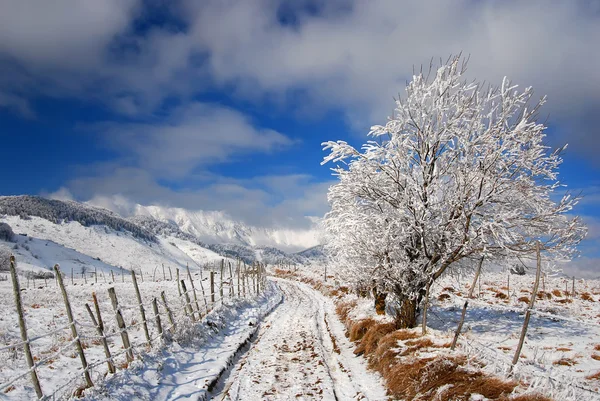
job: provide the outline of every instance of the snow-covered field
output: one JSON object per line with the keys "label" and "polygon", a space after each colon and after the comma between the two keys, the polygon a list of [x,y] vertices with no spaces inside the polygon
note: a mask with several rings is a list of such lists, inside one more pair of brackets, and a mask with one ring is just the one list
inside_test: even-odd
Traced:
{"label": "snow-covered field", "polygon": [[[526,382],[550,395],[555,393],[555,400],[565,400],[600,399],[600,303],[600,280],[575,280],[575,294],[572,294],[573,279],[562,277],[546,277],[540,285],[519,363],[515,366],[514,373]],[[507,273],[487,272],[481,276],[481,292],[477,283],[474,292],[474,299],[470,300],[463,330],[463,347],[468,353],[476,355],[488,364],[488,369],[503,374],[508,374],[516,349],[523,324],[525,311],[532,292],[535,277],[530,274],[521,276]],[[466,277],[460,280],[447,278],[439,283],[433,291],[432,307],[428,319],[428,326],[452,334],[456,328],[472,278]]]}
{"label": "snow-covered field", "polygon": [[[92,291],[96,293],[105,327],[105,331],[117,370],[127,366],[127,361],[115,315],[107,291],[110,286],[115,288],[135,355],[143,360],[147,351],[157,352],[161,349],[162,341],[159,335],[152,306],[152,298],[157,298],[162,325],[166,330],[171,326],[160,294],[163,290],[177,326],[171,337],[183,344],[191,338],[198,341],[211,333],[202,333],[185,310],[186,297],[180,296],[176,281],[144,281],[138,280],[152,344],[148,345],[143,329],[139,306],[130,276],[115,276],[116,282],[97,282],[76,278],[72,285],[70,277],[64,277],[70,300],[79,337],[82,341],[92,378],[95,383],[104,381],[108,370],[101,340],[84,305],[88,303],[93,311]],[[21,294],[33,356],[44,395],[67,396],[83,383],[82,368],[70,330],[61,293],[54,280],[30,282],[29,289],[21,276]],[[5,361],[0,367],[0,398],[15,399],[31,399],[36,397],[31,384],[22,347],[17,313],[15,307],[11,279],[0,281],[0,295],[5,301],[4,307],[0,312],[0,358]],[[205,270],[202,275],[198,272],[193,274],[200,312],[205,315],[207,310],[215,309],[209,316],[220,316],[233,305],[247,305],[238,299],[241,292],[247,294],[240,299],[245,300],[255,297],[251,290],[253,279],[249,277],[239,282],[242,291],[238,292],[237,275],[230,282],[228,273],[224,274],[225,283],[223,289],[224,299],[220,297],[220,282],[219,271],[215,272],[215,304],[211,303],[209,273]],[[187,276],[182,276],[186,281],[192,306],[196,311],[196,304]]]}

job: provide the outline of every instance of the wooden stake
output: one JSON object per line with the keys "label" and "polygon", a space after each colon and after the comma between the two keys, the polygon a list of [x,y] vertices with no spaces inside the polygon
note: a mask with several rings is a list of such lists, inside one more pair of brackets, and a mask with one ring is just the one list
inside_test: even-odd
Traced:
{"label": "wooden stake", "polygon": [[191,305],[190,297],[189,296],[184,280],[181,280],[181,285],[186,301],[186,310],[191,316],[192,320],[196,321],[196,320],[193,309]]}
{"label": "wooden stake", "polygon": [[166,276],[165,271],[164,264],[162,264],[163,282],[164,281],[166,281]]}
{"label": "wooden stake", "polygon": [[430,287],[431,283],[429,283],[426,288],[426,292],[425,297],[423,309],[422,330],[422,335],[426,335],[427,331],[427,314],[429,301]]}
{"label": "wooden stake", "polygon": [[104,333],[104,329],[101,317],[99,313],[99,309],[95,292],[93,292],[92,295],[98,316],[98,321],[96,318],[90,307],[86,302],[85,306],[87,311],[100,337],[102,342],[107,362],[108,369],[111,374],[114,374],[116,371],[112,360],[112,356]]}
{"label": "wooden stake", "polygon": [[146,319],[145,310],[142,301],[141,295],[137,281],[136,275],[134,270],[132,268],[131,272],[132,280],[136,294],[139,306],[140,313],[142,320],[142,325],[144,330],[145,338],[146,336],[148,346],[151,347],[152,345]]}
{"label": "wooden stake", "polygon": [[214,308],[215,300],[215,288],[214,271],[211,270],[210,274],[210,278],[211,302],[211,307]]}
{"label": "wooden stake", "polygon": [[15,257],[11,255],[10,258],[10,271],[12,280],[15,303],[18,315],[21,338],[27,363],[31,371],[31,379],[38,399],[42,399],[44,396],[40,384],[36,369],[31,352],[26,323],[22,302],[20,285],[19,283],[15,265]]}
{"label": "wooden stake", "polygon": [[164,339],[163,331],[158,307],[157,300],[156,298],[153,298],[152,304],[154,313],[155,315],[155,319],[159,335]]}
{"label": "wooden stake", "polygon": [[463,306],[461,317],[451,346],[451,350],[455,349],[457,342],[463,326],[467,308],[468,306],[468,300],[472,298],[474,288],[477,281],[479,279],[482,266],[484,259],[485,258],[481,257],[479,264],[474,277],[473,283],[469,291],[468,297]]}
{"label": "wooden stake", "polygon": [[74,271],[72,266],[71,271],[71,280],[73,286],[74,283]]}
{"label": "wooden stake", "polygon": [[220,279],[220,301],[222,305],[223,303],[224,294],[223,289],[223,283],[224,265],[224,259],[221,260]]}
{"label": "wooden stake", "polygon": [[97,274],[97,268],[95,265],[94,269],[94,273],[95,283],[97,283],[98,282],[97,277],[98,277]]}
{"label": "wooden stake", "polygon": [[170,276],[170,281],[174,280],[173,279],[172,272],[172,270],[170,266],[168,267]]}
{"label": "wooden stake", "polygon": [[572,282],[572,296],[575,297],[575,278],[573,275]]}
{"label": "wooden stake", "polygon": [[204,303],[205,309],[206,314],[208,314],[209,310],[207,301],[203,285],[203,278],[202,269],[200,269],[200,286],[202,293],[202,298]]}
{"label": "wooden stake", "polygon": [[181,297],[182,293],[181,290],[180,281],[179,268],[176,268],[176,277],[178,288],[179,297]]}
{"label": "wooden stake", "polygon": [[238,258],[237,271],[236,270],[237,275],[237,290],[238,298],[239,298],[241,293],[240,280],[240,262]]}
{"label": "wooden stake", "polygon": [[234,290],[233,281],[233,275],[231,262],[228,262],[229,272],[230,276],[229,277],[229,294],[230,298],[233,298],[235,294]]}
{"label": "wooden stake", "polygon": [[528,308],[526,312],[525,320],[523,325],[518,346],[513,359],[511,369],[518,362],[523,345],[526,335],[531,314],[531,310],[533,309],[535,300],[537,296],[538,289],[541,271],[541,261],[540,244],[538,241],[536,245],[537,261],[536,280],[535,280],[533,289],[532,294]]}
{"label": "wooden stake", "polygon": [[197,295],[194,282],[191,275],[189,268],[189,265],[186,264],[187,273],[192,287],[192,290],[196,307],[198,315],[198,318],[201,319],[201,314],[197,298]]}
{"label": "wooden stake", "polygon": [[115,283],[114,273],[112,269],[111,268],[111,273],[112,283]]}
{"label": "wooden stake", "polygon": [[122,282],[123,284],[124,282],[124,276],[123,269],[124,268],[120,267]]}
{"label": "wooden stake", "polygon": [[108,289],[109,298],[110,297],[113,308],[122,339],[123,345],[126,351],[126,357],[128,362],[132,362],[134,359],[133,353],[129,339],[125,322],[119,307],[116,292],[114,286]]}
{"label": "wooden stake", "polygon": [[176,325],[173,316],[172,312],[168,305],[165,293],[163,290],[161,293],[161,297],[166,310],[169,321],[171,325],[171,331],[174,332]]}
{"label": "wooden stake", "polygon": [[246,266],[244,262],[243,268],[242,285],[242,290],[243,296],[245,299],[246,295]]}
{"label": "wooden stake", "polygon": [[67,315],[70,325],[72,337],[75,339],[75,344],[80,358],[87,387],[93,387],[93,383],[89,374],[87,361],[84,352],[80,339],[78,335],[72,312],[71,306],[69,301],[67,292],[62,279],[62,275],[60,273],[59,265],[55,263],[54,268],[55,272],[58,276],[58,280],[59,284],[62,294],[65,305]]}

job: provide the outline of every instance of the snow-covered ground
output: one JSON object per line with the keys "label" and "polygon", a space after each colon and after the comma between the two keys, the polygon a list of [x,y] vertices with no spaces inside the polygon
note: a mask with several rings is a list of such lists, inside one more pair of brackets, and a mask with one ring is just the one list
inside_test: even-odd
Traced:
{"label": "snow-covered ground", "polygon": [[5,246],[12,248],[21,268],[37,269],[50,268],[57,263],[61,265],[63,271],[69,274],[72,267],[75,274],[81,274],[82,270],[92,273],[95,266],[99,272],[109,273],[111,269],[117,274],[121,267],[127,270],[134,269],[151,276],[157,268],[162,271],[162,266],[182,269],[188,265],[193,271],[206,264],[220,261],[223,257],[212,251],[191,242],[171,237],[159,237],[157,243],[135,237],[127,232],[119,232],[105,226],[94,226],[86,227],[77,222],[55,224],[43,218],[35,217],[25,220],[17,216],[3,216],[1,221],[8,223],[16,234],[26,234],[16,236],[17,243],[0,241]]}
{"label": "snow-covered ground", "polygon": [[[543,295],[539,294],[536,300],[519,363],[515,366],[514,373],[526,382],[559,400],[600,399],[600,377],[593,378],[600,370],[600,280],[575,280],[575,296],[572,295],[572,279],[561,277],[545,277],[539,288]],[[477,283],[474,292],[474,299],[470,300],[462,336],[464,350],[486,362],[488,370],[503,374],[508,374],[517,345],[523,324],[527,303],[530,298],[535,277],[530,274],[521,276],[505,273],[485,272],[481,278],[481,293]],[[451,334],[456,328],[472,278],[466,277],[459,280],[448,277],[436,285],[432,292],[432,307],[428,319],[428,326]]]}

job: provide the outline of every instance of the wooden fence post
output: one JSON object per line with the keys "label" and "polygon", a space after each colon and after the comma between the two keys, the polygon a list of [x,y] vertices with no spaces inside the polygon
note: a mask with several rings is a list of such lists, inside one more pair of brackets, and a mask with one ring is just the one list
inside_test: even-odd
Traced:
{"label": "wooden fence post", "polygon": [[165,293],[163,290],[161,293],[161,297],[166,310],[169,321],[171,325],[172,330],[170,331],[174,332],[176,327],[176,324],[174,320],[172,312],[168,305]]}
{"label": "wooden fence post", "polygon": [[422,328],[422,335],[426,335],[427,331],[427,313],[428,309],[429,301],[430,290],[431,282],[427,284],[425,297],[423,309]]}
{"label": "wooden fence post", "polygon": [[575,278],[573,275],[572,282],[572,296],[575,297]]}
{"label": "wooden fence post", "polygon": [[480,276],[481,271],[484,258],[481,256],[478,267],[476,271],[472,285],[469,291],[468,297],[465,301],[462,311],[461,318],[458,325],[453,341],[452,340],[451,350],[455,349],[457,342],[463,326],[467,308],[468,306],[468,300],[472,298],[474,288]]}
{"label": "wooden fence post", "polygon": [[224,294],[223,287],[223,283],[224,265],[224,259],[221,259],[220,278],[220,288],[219,286],[220,292],[220,298],[221,306],[223,303]]}
{"label": "wooden fence post", "polygon": [[114,273],[112,269],[111,268],[111,273],[112,283],[114,284],[115,282]]}
{"label": "wooden fence post", "polygon": [[122,339],[123,345],[126,351],[126,357],[128,362],[132,362],[134,359],[133,353],[129,339],[125,322],[119,307],[116,292],[114,287],[110,287],[108,290],[109,295],[113,308]]}
{"label": "wooden fence post", "polygon": [[163,331],[160,316],[156,297],[154,297],[152,302],[153,310],[155,315],[155,319],[159,335],[164,339]]}
{"label": "wooden fence post", "polygon": [[170,277],[170,281],[174,280],[173,279],[172,272],[172,270],[170,266],[168,266]]}
{"label": "wooden fence post", "polygon": [[203,278],[202,269],[200,269],[200,285],[202,293],[202,298],[204,303],[205,309],[206,314],[208,314],[209,310],[207,301],[203,285]]}
{"label": "wooden fence post", "polygon": [[241,294],[240,277],[240,261],[238,258],[237,270],[236,268],[237,278],[237,290],[238,298],[239,298]]}
{"label": "wooden fence post", "polygon": [[240,267],[243,269],[242,282],[242,288],[243,296],[245,299],[246,295],[246,283],[247,277],[246,279],[247,271],[246,266],[244,262],[243,267],[244,268]]}
{"label": "wooden fence post", "polygon": [[95,265],[94,270],[95,283],[97,283],[98,282],[97,277],[97,268]]}
{"label": "wooden fence post", "polygon": [[189,313],[191,316],[192,320],[196,321],[194,311],[191,305],[191,301],[185,284],[184,280],[181,280],[181,284],[183,292],[185,296],[186,304],[186,309]]}
{"label": "wooden fence post", "polygon": [[80,338],[79,338],[74,320],[71,307],[66,290],[62,278],[58,264],[55,264],[54,267],[55,272],[58,276],[58,280],[59,284],[62,294],[65,305],[67,315],[70,325],[72,336],[75,340],[75,344],[82,364],[84,376],[86,383],[87,387],[94,387],[88,370],[88,366],[86,358],[83,349]]}
{"label": "wooden fence post", "polygon": [[251,272],[252,274],[252,286],[255,293],[256,294],[257,294],[256,279],[256,263],[253,263]]}
{"label": "wooden fence post", "polygon": [[142,300],[141,295],[137,281],[136,275],[133,269],[131,271],[132,281],[135,289],[136,295],[139,305],[140,314],[142,319],[142,324],[144,331],[145,336],[147,340],[148,346],[151,347],[152,345],[150,335],[148,329],[146,318],[145,311]]}
{"label": "wooden fence post", "polygon": [[534,285],[533,290],[528,308],[526,312],[525,319],[520,337],[519,343],[512,362],[511,371],[513,366],[518,362],[523,345],[526,335],[531,314],[531,310],[533,309],[535,300],[537,296],[541,270],[541,262],[540,245],[539,240],[536,244],[537,261],[536,278]]}
{"label": "wooden fence post", "polygon": [[21,297],[21,291],[16,270],[15,262],[15,258],[12,254],[10,257],[10,271],[12,280],[15,303],[18,315],[21,338],[23,345],[27,363],[31,371],[31,379],[38,399],[42,399],[44,397],[34,363],[30,347],[29,339],[27,333],[27,329]]}
{"label": "wooden fence post", "polygon": [[166,281],[166,276],[165,272],[164,263],[162,265],[163,281]]}
{"label": "wooden fence post", "polygon": [[236,295],[235,294],[233,283],[233,275],[231,262],[228,262],[229,272],[230,276],[229,277],[229,294],[230,298],[232,298]]}
{"label": "wooden fence post", "polygon": [[71,271],[71,280],[73,286],[74,283],[74,270],[72,266]]}
{"label": "wooden fence post", "polygon": [[180,281],[179,268],[176,268],[176,277],[178,289],[179,296],[181,297],[182,293],[181,290]]}
{"label": "wooden fence post", "polygon": [[215,288],[214,271],[211,270],[210,274],[210,278],[211,300],[211,308],[214,308],[215,300]]}
{"label": "wooden fence post", "polygon": [[195,285],[190,272],[189,265],[186,264],[187,273],[192,287],[192,290],[196,307],[198,315],[198,318],[201,319],[201,314],[197,298],[197,294],[196,292]]}
{"label": "wooden fence post", "polygon": [[115,369],[112,359],[109,346],[105,336],[103,322],[101,317],[99,308],[95,292],[93,292],[92,295],[96,311],[98,316],[97,320],[89,305],[86,302],[85,306],[92,321],[92,322],[96,327],[98,334],[101,338],[107,362],[108,369],[111,374],[114,374],[116,370]]}
{"label": "wooden fence post", "polygon": [[122,282],[123,284],[124,282],[124,274],[123,269],[124,268],[120,267]]}

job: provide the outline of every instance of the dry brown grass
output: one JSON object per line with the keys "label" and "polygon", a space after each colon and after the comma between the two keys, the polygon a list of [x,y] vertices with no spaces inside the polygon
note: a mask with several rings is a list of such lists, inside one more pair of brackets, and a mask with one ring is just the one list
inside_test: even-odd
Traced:
{"label": "dry brown grass", "polygon": [[357,304],[357,302],[353,300],[354,301],[344,302],[338,302],[336,306],[336,312],[341,321],[345,324],[347,323],[348,316],[350,312]]}
{"label": "dry brown grass", "polygon": [[358,341],[362,339],[370,327],[376,324],[376,321],[370,318],[366,318],[368,319],[363,319],[358,321],[351,324],[349,330],[349,337],[350,341]]}
{"label": "dry brown grass", "polygon": [[599,351],[600,351],[600,344],[596,344],[594,347],[594,350]]}
{"label": "dry brown grass", "polygon": [[525,296],[521,296],[523,297],[519,297],[518,300],[520,302],[527,303],[527,305],[530,301],[529,297]]}
{"label": "dry brown grass", "polygon": [[380,340],[386,335],[396,330],[396,327],[394,323],[377,323],[369,327],[354,352],[356,355],[360,355],[364,354],[368,356],[374,353],[378,346]]}
{"label": "dry brown grass", "polygon": [[384,376],[392,396],[407,399],[414,399],[419,395],[418,399],[423,401],[440,400],[469,400],[472,393],[478,393],[489,399],[498,399],[511,393],[516,386],[516,382],[508,382],[495,378],[486,376],[480,372],[472,372],[462,368],[466,361],[465,357],[439,357],[433,358],[416,359],[408,358],[395,366]]}
{"label": "dry brown grass", "polygon": [[574,366],[578,362],[571,358],[564,357],[552,363],[555,365],[568,366]]}
{"label": "dry brown grass", "polygon": [[600,361],[600,354],[592,354],[591,357],[592,359]]}
{"label": "dry brown grass", "polygon": [[439,295],[437,299],[441,302],[444,302],[451,299],[451,296],[449,294],[443,293]]}
{"label": "dry brown grass", "polygon": [[563,304],[572,303],[572,300],[567,298],[564,299],[556,300],[557,303]]}
{"label": "dry brown grass", "polygon": [[495,295],[496,298],[501,299],[507,299],[508,297],[508,295],[506,293],[502,292],[496,292]]}
{"label": "dry brown grass", "polygon": [[537,295],[537,299],[541,300],[548,299],[548,300],[552,299],[552,294],[548,292],[540,291],[538,291]]}
{"label": "dry brown grass", "polygon": [[451,287],[446,287],[442,289],[442,292],[446,292],[453,293],[455,292],[455,289]]}
{"label": "dry brown grass", "polygon": [[581,299],[587,301],[591,302],[595,302],[595,300],[589,292],[585,292],[581,294]]}
{"label": "dry brown grass", "polygon": [[589,375],[585,377],[586,379],[591,380],[600,380],[600,371],[599,371],[594,374]]}
{"label": "dry brown grass", "polygon": [[573,350],[570,348],[562,347],[558,347],[560,348],[556,348],[556,351],[564,352],[568,352]]}
{"label": "dry brown grass", "polygon": [[562,295],[562,294],[561,290],[557,289],[554,289],[552,292],[553,295],[557,297],[561,297]]}

